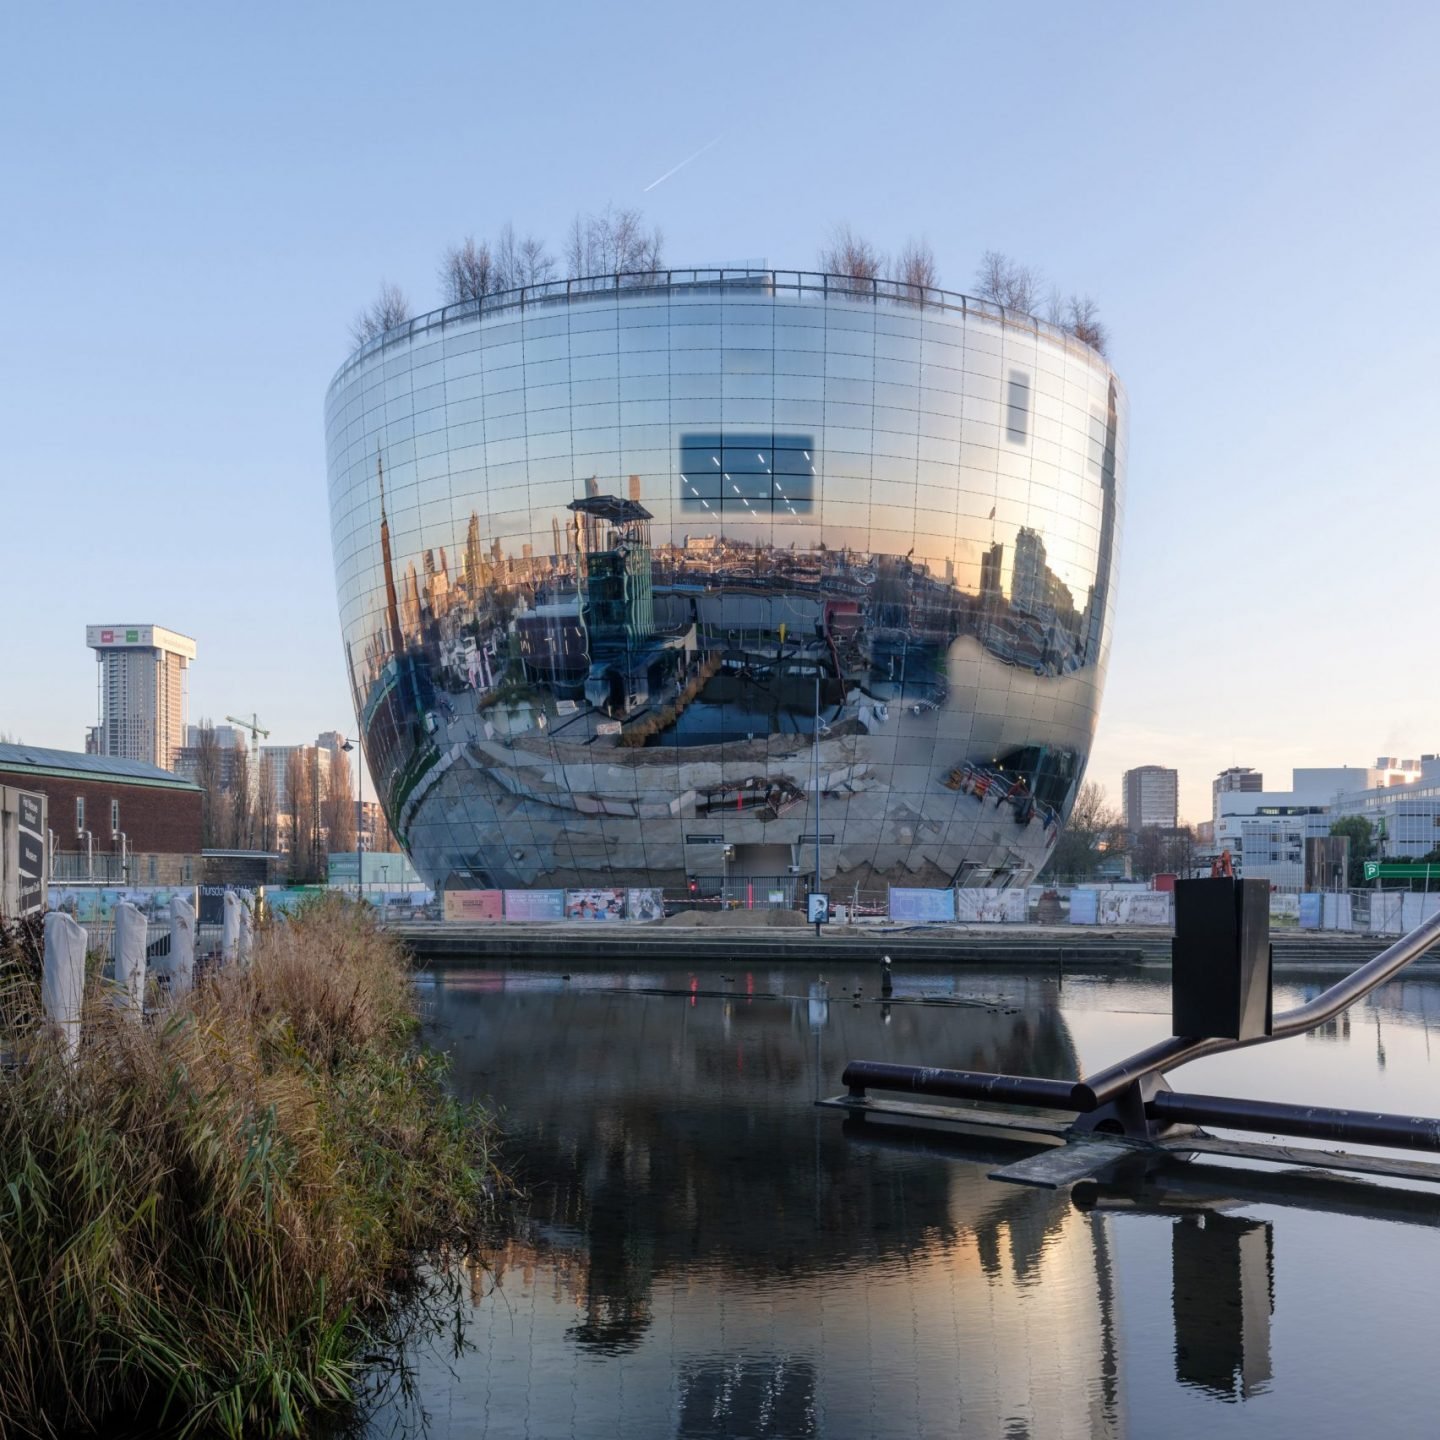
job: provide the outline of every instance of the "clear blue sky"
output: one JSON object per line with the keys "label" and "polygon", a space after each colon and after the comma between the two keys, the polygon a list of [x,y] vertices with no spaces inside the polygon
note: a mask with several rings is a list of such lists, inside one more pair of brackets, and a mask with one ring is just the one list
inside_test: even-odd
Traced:
{"label": "clear blue sky", "polygon": [[[441,247],[510,220],[555,242],[575,210],[640,204],[665,230],[671,263],[752,257],[809,266],[832,223],[845,220],[889,250],[914,233],[933,244],[946,285],[968,289],[981,251],[998,247],[1099,298],[1132,404],[1130,487],[1112,668],[1091,772],[1118,800],[1119,772],[1134,762],[1178,765],[1184,814],[1203,819],[1215,769],[1248,762],[1282,785],[1292,764],[1368,763],[1379,753],[1440,750],[1440,667],[1435,660],[1439,296],[1436,287],[1439,5],[1413,5],[1067,3],[882,10],[863,5],[575,6],[8,5],[0,22],[0,605],[0,732],[77,749],[96,704],[86,622],[155,621],[197,637],[191,716],[258,710],[280,741],[353,726],[341,664],[326,507],[321,403],[355,311],[387,277],[429,309]],[[645,186],[718,136],[718,143],[645,195]]]}

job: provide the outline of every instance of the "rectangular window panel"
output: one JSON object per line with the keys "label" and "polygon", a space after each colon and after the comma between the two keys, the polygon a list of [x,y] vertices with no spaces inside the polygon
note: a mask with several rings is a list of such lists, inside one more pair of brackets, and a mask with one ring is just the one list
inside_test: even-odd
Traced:
{"label": "rectangular window panel", "polygon": [[765,431],[690,433],[681,435],[677,487],[682,513],[714,512],[718,501],[726,514],[795,516],[813,511],[816,486],[813,436]]}
{"label": "rectangular window panel", "polygon": [[1005,422],[1007,440],[1016,444],[1025,444],[1029,433],[1030,387],[1030,377],[1022,371],[1011,371],[1008,378]]}

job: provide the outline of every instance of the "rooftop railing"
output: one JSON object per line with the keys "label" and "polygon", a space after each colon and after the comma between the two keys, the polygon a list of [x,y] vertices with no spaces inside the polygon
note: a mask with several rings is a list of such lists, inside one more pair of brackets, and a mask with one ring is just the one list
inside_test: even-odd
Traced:
{"label": "rooftop railing", "polygon": [[790,295],[824,301],[832,298],[959,314],[1046,339],[1110,374],[1106,358],[1064,327],[987,300],[944,289],[879,278],[873,279],[797,270],[715,268],[629,272],[542,282],[448,305],[410,319],[374,337],[354,351],[332,378],[331,387],[376,352],[459,322],[489,318],[511,311],[537,310],[610,295],[655,293],[737,291],[775,296]]}

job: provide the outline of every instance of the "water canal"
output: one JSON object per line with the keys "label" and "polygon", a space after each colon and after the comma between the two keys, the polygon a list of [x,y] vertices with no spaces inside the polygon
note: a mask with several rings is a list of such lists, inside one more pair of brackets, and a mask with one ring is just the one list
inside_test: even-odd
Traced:
{"label": "water canal", "polygon": [[[699,972],[682,965],[630,975],[514,969],[441,970],[422,979],[433,1041],[452,1051],[458,1088],[503,1106],[514,1164],[530,1194],[526,1222],[496,1243],[490,1274],[475,1273],[465,1353],[419,1355],[415,1399],[385,1403],[369,1425],[371,1437],[406,1433],[424,1416],[431,1437],[964,1437],[1335,1436],[1432,1433],[1436,1425],[1440,1193],[1255,1187],[1255,1170],[1208,1169],[1183,1192],[1124,1189],[1083,1210],[1067,1195],[996,1184],[985,1176],[1001,1153],[954,1155],[849,1133],[841,1115],[815,1106],[852,1057],[1062,1076],[1094,1068],[1168,1032],[1169,988],[1164,974],[1068,975],[922,971],[897,977],[896,1003],[879,1004],[874,973],[802,967]],[[1316,1035],[1200,1062],[1182,1072],[1186,1089],[1435,1114],[1440,1102],[1440,978],[1396,981]],[[1335,976],[1277,986],[1277,1010],[1319,993]]]}

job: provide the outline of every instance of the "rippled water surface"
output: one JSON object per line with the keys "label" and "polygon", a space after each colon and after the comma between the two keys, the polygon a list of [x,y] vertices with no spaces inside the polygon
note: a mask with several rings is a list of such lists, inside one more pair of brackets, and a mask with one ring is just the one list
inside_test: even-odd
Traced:
{"label": "rippled water surface", "polygon": [[[1213,1165],[1102,1193],[1098,1207],[1081,1210],[1068,1195],[995,1183],[986,1172],[1023,1151],[957,1152],[927,1137],[862,1130],[813,1101],[836,1092],[847,1059],[865,1058],[1050,1075],[1081,1074],[1169,1032],[1169,987],[1163,975],[1088,976],[924,970],[898,974],[894,1004],[880,1003],[875,973],[791,967],[713,971],[678,966],[629,975],[513,969],[444,970],[422,980],[434,1042],[452,1051],[458,1088],[503,1107],[514,1166],[530,1194],[527,1218],[474,1277],[466,1351],[419,1356],[416,1402],[387,1404],[370,1427],[374,1437],[407,1432],[424,1416],[434,1437],[979,1437],[1428,1435],[1438,1430],[1440,1193],[1303,1184]],[[1321,1033],[1195,1064],[1180,1073],[1180,1089],[1434,1114],[1440,1111],[1440,981],[1391,984]],[[1277,987],[1277,1010],[1325,988],[1325,976]]]}

